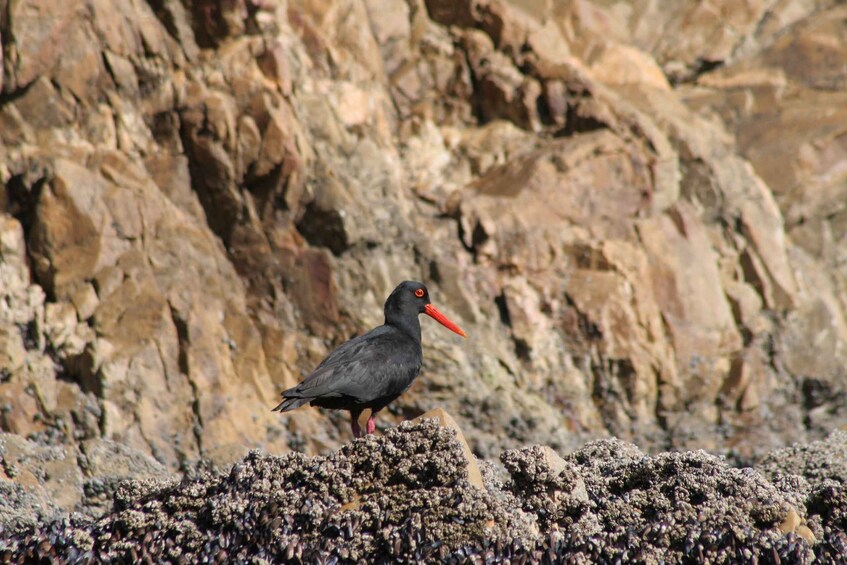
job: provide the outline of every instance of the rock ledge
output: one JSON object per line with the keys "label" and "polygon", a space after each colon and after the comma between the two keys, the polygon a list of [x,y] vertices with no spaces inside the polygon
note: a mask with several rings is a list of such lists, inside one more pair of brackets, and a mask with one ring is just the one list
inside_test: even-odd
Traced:
{"label": "rock ledge", "polygon": [[468,461],[456,429],[430,418],[403,423],[384,434],[359,439],[326,456],[310,457],[297,453],[276,456],[253,451],[225,473],[204,471],[177,482],[163,477],[123,483],[114,495],[114,510],[97,519],[77,513],[49,521],[2,527],[0,557],[14,561],[47,558],[57,561],[151,559],[156,562],[236,560],[382,562],[398,560],[462,562],[474,555],[486,560],[566,558],[575,562],[610,562],[620,559],[642,562],[682,562],[691,559],[713,563],[772,562],[812,563],[815,559],[835,559],[847,546],[844,531],[847,508],[842,472],[847,433],[838,432],[807,449],[794,449],[787,469],[768,457],[760,470],[733,468],[720,458],[698,450],[647,457],[635,446],[615,439],[595,441],[562,458],[548,447],[536,446],[502,453],[503,468],[487,461],[479,461],[484,489],[468,481]]}

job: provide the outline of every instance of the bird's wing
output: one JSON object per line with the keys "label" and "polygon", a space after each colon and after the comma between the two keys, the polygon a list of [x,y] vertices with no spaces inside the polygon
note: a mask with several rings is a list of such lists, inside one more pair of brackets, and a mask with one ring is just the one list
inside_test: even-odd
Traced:
{"label": "bird's wing", "polygon": [[400,392],[420,370],[420,357],[410,356],[406,353],[414,343],[406,344],[390,331],[383,330],[384,326],[342,344],[336,349],[299,385],[283,392],[283,396],[289,398],[315,398],[348,397],[362,401]]}

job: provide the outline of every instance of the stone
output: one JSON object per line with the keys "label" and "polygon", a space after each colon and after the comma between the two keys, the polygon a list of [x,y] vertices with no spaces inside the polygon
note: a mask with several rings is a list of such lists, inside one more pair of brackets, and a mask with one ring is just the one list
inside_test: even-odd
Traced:
{"label": "stone", "polygon": [[813,544],[817,543],[816,536],[808,526],[801,524],[796,529],[795,533],[802,538],[809,544]]}
{"label": "stone", "polygon": [[9,324],[3,324],[0,328],[0,370],[7,376],[18,371],[25,361],[27,354],[19,329]]}
{"label": "stone", "polygon": [[501,460],[511,476],[513,492],[523,500],[523,506],[526,511],[538,513],[542,528],[547,529],[557,522],[564,522],[566,514],[579,513],[589,505],[589,495],[584,481],[573,464],[561,458],[549,446],[534,446],[529,448],[504,452],[501,456]]}
{"label": "stone", "polygon": [[69,339],[77,324],[77,316],[73,305],[65,302],[59,303],[50,303],[46,305],[45,312],[45,320],[46,332],[51,342],[52,346],[58,349],[62,348]]}
{"label": "stone", "polygon": [[[787,345],[791,344],[791,349],[785,354],[785,361],[793,374],[804,375],[828,381],[838,372],[841,360],[847,353],[838,317],[839,313],[835,311],[823,300],[811,300],[789,315],[782,338]],[[800,342],[806,345],[799,348]]]}
{"label": "stone", "polygon": [[0,217],[0,257],[4,265],[15,266],[24,262],[25,256],[25,245],[24,232],[20,222],[4,213]]}
{"label": "stone", "polygon": [[827,435],[824,439],[805,444],[798,443],[790,446],[773,450],[761,457],[754,468],[773,481],[780,475],[798,475],[804,477],[810,484],[812,488],[825,487],[829,481],[842,482],[847,475],[847,460],[844,456],[847,452],[847,430],[837,429]]}
{"label": "stone", "polygon": [[71,512],[81,500],[82,490],[82,474],[78,466],[78,455],[76,450],[57,446],[40,446],[15,434],[4,433],[0,435],[0,460],[4,469],[14,470],[16,482],[45,493],[56,506],[66,512]]}
{"label": "stone", "polygon": [[90,439],[81,443],[80,465],[86,477],[107,477],[121,479],[169,478],[170,475],[165,467],[155,460],[144,454],[110,440],[98,439]]}
{"label": "stone", "polygon": [[[244,449],[332,451],[348,438],[343,417],[311,409],[281,418],[267,412],[281,390],[294,384],[336,345],[381,323],[384,296],[403,278],[423,279],[437,304],[467,324],[473,337],[459,346],[424,323],[425,364],[422,377],[381,416],[387,428],[439,405],[457,417],[475,454],[489,458],[526,444],[548,444],[561,454],[606,434],[631,439],[647,450],[705,446],[743,463],[774,446],[819,438],[845,420],[843,375],[847,339],[842,269],[847,257],[847,211],[844,207],[844,7],[835,1],[634,3],[477,0],[230,2],[67,2],[19,0],[3,11],[3,98],[0,104],[0,380],[12,410],[3,417],[41,442],[119,441],[177,471],[200,457],[230,462]],[[821,520],[810,516],[807,528],[822,541]],[[357,512],[371,512],[366,496]]]}
{"label": "stone", "polygon": [[113,510],[114,496],[123,483],[130,481],[161,481],[176,480],[175,476],[171,475],[163,465],[148,455],[124,445],[109,440],[99,439],[88,439],[80,444],[79,465],[84,477],[84,486],[85,498],[83,502],[86,513],[97,516]]}
{"label": "stone", "polygon": [[788,534],[793,533],[799,536],[810,544],[813,544],[817,541],[813,532],[805,525],[800,517],[792,507],[786,514],[784,519],[779,526],[779,530],[784,534]]}
{"label": "stone", "polygon": [[533,131],[540,129],[540,123],[535,102],[542,89],[536,80],[523,75],[505,55],[495,50],[488,36],[469,32],[466,36],[467,48],[470,53],[471,70],[478,85],[478,100],[479,110],[485,122],[500,118],[508,119],[523,128]]}
{"label": "stone", "polygon": [[[45,423],[52,423],[51,418],[57,415],[59,407],[59,388],[57,380],[57,374],[59,370],[53,360],[45,356],[30,353],[23,371],[19,375],[21,381],[31,383],[31,393],[37,401],[40,413],[36,420],[45,415],[49,415]],[[75,335],[70,338],[74,344],[65,346],[63,352],[72,355],[79,355],[87,342]]]}
{"label": "stone", "polygon": [[121,92],[130,97],[136,97],[140,94],[139,90],[138,77],[132,62],[126,58],[111,52],[107,51],[104,56],[107,63],[109,71]]}
{"label": "stone", "polygon": [[751,285],[743,282],[730,280],[723,283],[724,288],[733,311],[733,315],[738,323],[751,329],[756,329],[757,316],[762,309],[763,304],[761,297]]}
{"label": "stone", "polygon": [[266,45],[263,51],[257,58],[258,65],[266,77],[277,82],[284,96],[290,96],[292,87],[291,76],[288,60],[285,56],[285,46],[281,41],[277,41],[269,45]]}
{"label": "stone", "polygon": [[0,382],[0,430],[23,437],[31,433],[43,430],[44,426],[38,421],[39,409],[37,400],[27,386],[19,382]]}
{"label": "stone", "polygon": [[79,25],[82,3],[77,1],[65,2],[60,1],[47,3],[24,1],[11,6],[7,16],[8,34],[15,39],[15,49],[9,52],[10,56],[5,68],[11,71],[6,77],[8,81],[5,85],[6,92],[22,89],[51,69],[63,52],[63,39],[75,25]]}
{"label": "stone", "polygon": [[[111,216],[103,199],[107,188],[106,182],[86,169],[69,161],[58,161],[55,165],[56,174],[53,186],[42,192],[36,222],[33,228],[32,247],[40,277],[57,294],[64,297],[75,284],[94,275],[99,268],[116,260],[118,255],[128,248],[127,242],[121,240],[113,223],[108,221]],[[104,232],[98,231],[101,225],[108,226]]]}
{"label": "stone", "polygon": [[592,75],[599,81],[612,86],[625,86],[635,83],[661,90],[670,90],[670,86],[664,74],[657,63],[647,54],[633,47],[616,44],[612,44],[605,47],[597,58],[592,62],[591,69]]}
{"label": "stone", "polygon": [[76,309],[78,320],[83,321],[88,320],[94,313],[99,303],[98,297],[93,285],[89,283],[85,283],[77,287],[79,288],[72,293],[71,300]]}
{"label": "stone", "polygon": [[[67,48],[62,50],[56,67],[51,70],[54,82],[64,90],[70,93],[75,100],[93,104],[97,102],[100,85],[104,82],[106,73],[103,55],[99,47],[95,34],[91,27],[80,23],[67,30],[67,35],[62,39]],[[69,103],[72,107],[76,105]]]}
{"label": "stone", "polygon": [[547,337],[551,329],[548,319],[540,314],[542,299],[534,289],[521,278],[508,283],[503,290],[504,301],[513,337],[519,355],[526,356],[531,356],[534,351],[546,346]]}
{"label": "stone", "polygon": [[249,448],[240,443],[231,443],[218,445],[208,450],[204,450],[203,459],[214,468],[223,471],[228,471],[243,458],[249,452]]}
{"label": "stone", "polygon": [[436,420],[441,427],[447,429],[455,431],[457,441],[461,444],[463,453],[465,460],[463,464],[467,474],[467,479],[470,484],[480,489],[486,488],[475,457],[463,435],[462,431],[458,424],[447,412],[440,408],[436,408],[425,413],[418,417],[412,422],[430,419]]}
{"label": "stone", "polygon": [[792,507],[787,513],[784,519],[779,526],[780,531],[781,531],[785,534],[790,533],[795,531],[802,521],[796,511]]}
{"label": "stone", "polygon": [[16,100],[14,104],[15,109],[23,116],[33,116],[28,121],[28,127],[23,127],[24,131],[19,133],[26,135],[26,130],[32,131],[35,136],[49,136],[51,129],[65,127],[74,122],[74,112],[73,103],[69,100],[45,77],[35,78],[34,83],[28,86],[21,97]]}
{"label": "stone", "polygon": [[741,411],[757,410],[760,406],[760,391],[764,388],[766,372],[760,355],[755,348],[742,353],[737,357],[733,359],[728,375],[722,386],[721,392],[729,398],[731,404]]}
{"label": "stone", "polygon": [[[652,5],[634,11],[607,9],[588,3],[577,8],[566,5],[559,7],[558,12],[567,22],[564,27],[574,29],[577,41],[589,50],[593,38],[650,45],[651,54],[675,83],[694,77],[706,61],[716,63],[732,59],[734,53],[742,48],[745,38],[755,37],[757,24],[767,19],[765,6],[758,2],[747,2],[718,8],[686,0],[671,7]],[[778,14],[784,10],[796,14],[809,13],[810,5],[779,6],[774,12]],[[668,30],[673,30],[673,40],[668,40]]]}
{"label": "stone", "polygon": [[[812,564],[818,551],[827,558],[839,555],[825,548],[840,535],[830,528],[825,543],[814,547],[784,534],[780,526],[823,530],[821,523],[805,526],[792,500],[804,496],[802,478],[770,482],[754,470],[733,468],[720,459],[702,452],[677,452],[645,456],[634,445],[612,439],[592,442],[562,458],[542,445],[504,453],[503,461],[512,478],[504,480],[490,463],[486,465],[484,490],[461,481],[461,450],[453,432],[430,420],[390,428],[384,436],[363,438],[325,456],[311,457],[295,453],[277,457],[253,450],[226,472],[199,472],[179,482],[166,476],[125,483],[115,491],[115,510],[95,521],[78,518],[48,525],[37,517],[30,517],[26,533],[3,538],[12,557],[37,547],[64,556],[86,548],[115,559],[134,553],[158,561],[171,554],[168,543],[150,544],[149,537],[181,540],[180,552],[192,547],[202,558],[222,555],[222,550],[283,560],[299,551],[305,560],[321,552],[371,561],[423,559],[432,543],[447,547],[447,555],[467,554],[501,558],[541,553],[559,560],[622,559],[624,555],[667,560],[681,556],[723,561],[742,553],[777,556],[782,560]],[[214,539],[240,531],[226,547],[215,546]],[[687,545],[691,535],[711,540],[694,549]],[[825,510],[834,514],[845,507],[841,496]],[[281,543],[269,545],[258,541],[275,534]],[[661,536],[643,536],[644,529],[663,531]],[[500,548],[483,545],[494,538],[500,541]],[[299,516],[302,523],[290,524],[287,516]],[[819,523],[825,517],[814,513],[810,518]],[[326,536],[336,528],[346,535]],[[375,535],[380,535],[388,542],[374,543]],[[705,526],[697,517],[710,519]]]}
{"label": "stone", "polygon": [[[676,355],[681,359],[690,359],[698,355],[713,356],[735,352],[741,347],[741,341],[729,305],[721,289],[721,281],[717,266],[717,257],[713,251],[705,228],[690,208],[682,204],[665,214],[639,223],[639,233],[650,258],[652,285],[673,334]],[[702,258],[695,265],[687,259],[694,254]],[[696,274],[692,272],[685,270],[698,270]]]}

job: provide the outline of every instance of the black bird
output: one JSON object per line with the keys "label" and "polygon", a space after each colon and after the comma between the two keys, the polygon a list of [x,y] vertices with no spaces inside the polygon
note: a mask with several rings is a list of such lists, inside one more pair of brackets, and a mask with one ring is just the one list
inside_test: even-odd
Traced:
{"label": "black bird", "polygon": [[284,400],[272,410],[285,412],[307,404],[325,408],[349,410],[353,435],[358,438],[362,435],[358,419],[364,409],[372,409],[367,423],[366,434],[374,433],[376,413],[406,391],[420,372],[422,360],[420,313],[425,313],[452,331],[464,337],[465,333],[432,305],[426,287],[420,282],[406,281],[396,287],[386,301],[384,306],[385,324],[340,345],[330,353],[306,379],[296,386],[283,392]]}

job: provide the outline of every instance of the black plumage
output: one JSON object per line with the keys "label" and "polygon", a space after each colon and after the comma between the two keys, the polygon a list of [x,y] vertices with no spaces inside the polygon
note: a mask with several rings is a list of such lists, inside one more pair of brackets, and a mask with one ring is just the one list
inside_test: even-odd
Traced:
{"label": "black plumage", "polygon": [[368,435],[374,432],[374,415],[407,390],[419,374],[422,362],[421,329],[418,315],[424,312],[452,331],[464,336],[463,331],[432,306],[426,286],[418,282],[406,281],[397,286],[385,302],[385,324],[346,342],[331,352],[303,382],[281,394],[285,399],[272,410],[283,412],[308,404],[315,406],[350,411],[353,436],[358,437],[362,434],[358,422],[359,417],[366,408],[372,410],[366,427]]}

